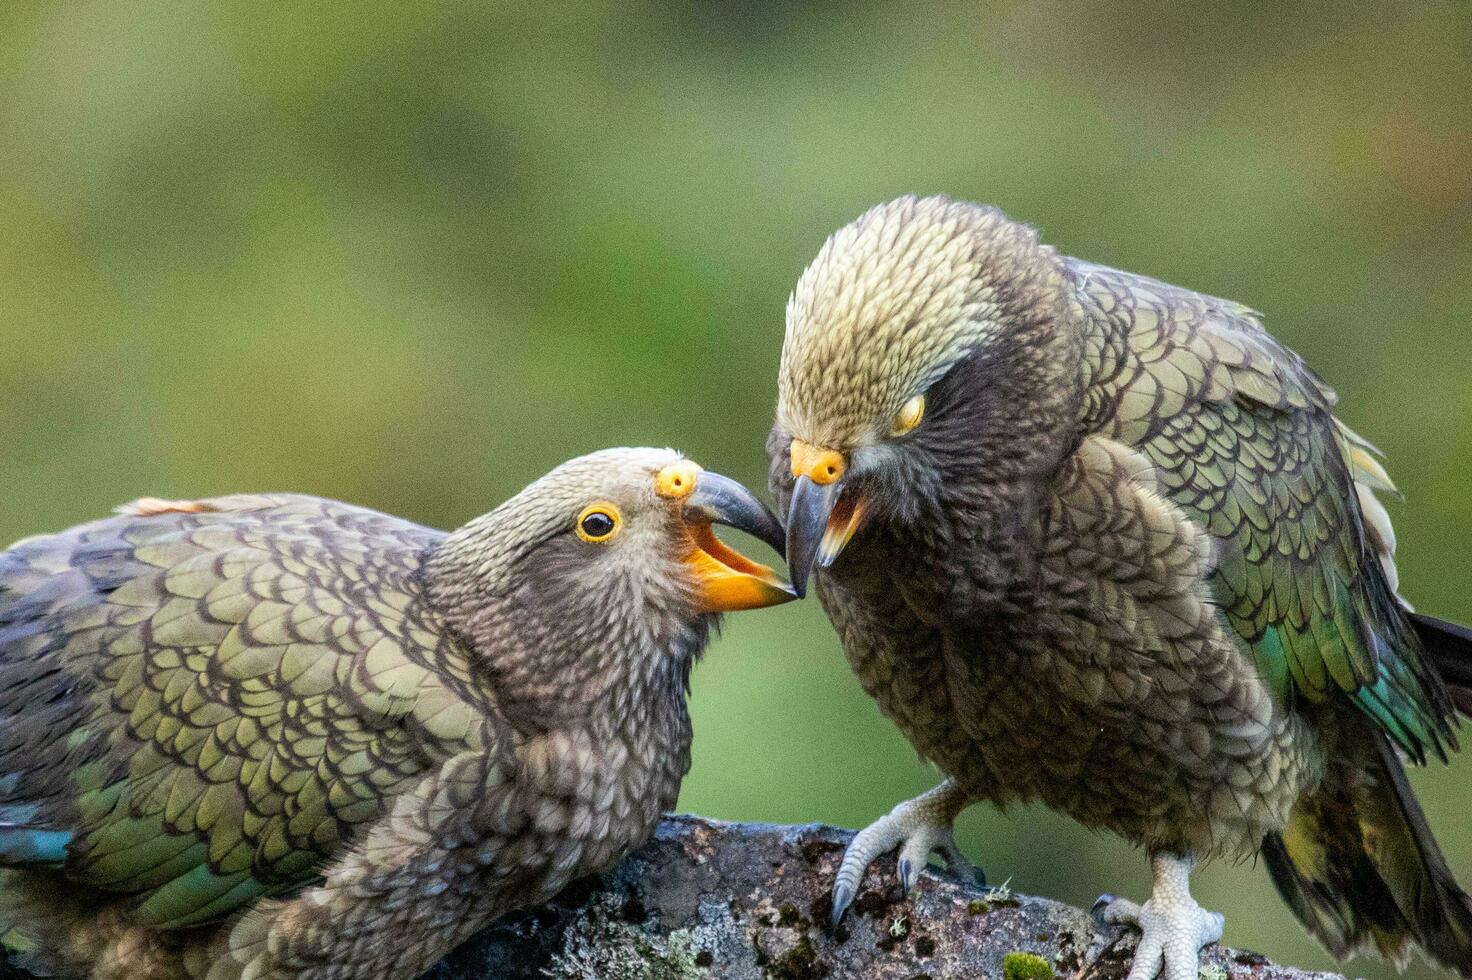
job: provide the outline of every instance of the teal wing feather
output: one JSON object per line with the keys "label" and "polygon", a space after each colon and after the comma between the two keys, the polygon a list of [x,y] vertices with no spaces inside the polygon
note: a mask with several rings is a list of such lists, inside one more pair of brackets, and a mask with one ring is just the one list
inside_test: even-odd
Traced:
{"label": "teal wing feather", "polygon": [[1298,357],[1265,332],[1259,315],[1246,307],[1115,270],[1073,261],[1070,268],[1090,336],[1089,412],[1094,426],[1142,450],[1156,466],[1163,492],[1211,532],[1218,545],[1212,585],[1215,597],[1266,681],[1285,702],[1299,697],[1315,703],[1346,696],[1414,759],[1455,746],[1452,707],[1444,686],[1429,668],[1396,590],[1389,519],[1373,491],[1394,489],[1367,444],[1332,416],[1336,396]]}
{"label": "teal wing feather", "polygon": [[[232,497],[186,504],[146,501],[117,517],[19,543],[0,556],[0,866],[57,865],[71,879],[102,891],[134,895],[139,920],[159,927],[180,927],[218,918],[265,895],[281,894],[311,880],[321,863],[439,755],[479,738],[473,714],[443,687],[448,641],[416,598],[417,558],[438,533],[365,510],[308,497]],[[415,722],[420,708],[433,714],[433,734]]]}

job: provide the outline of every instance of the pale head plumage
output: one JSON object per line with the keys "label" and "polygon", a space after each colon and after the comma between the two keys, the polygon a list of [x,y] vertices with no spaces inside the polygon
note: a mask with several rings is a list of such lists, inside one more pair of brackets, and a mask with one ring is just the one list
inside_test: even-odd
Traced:
{"label": "pale head plumage", "polygon": [[[637,704],[652,691],[679,702],[691,659],[702,649],[716,614],[788,601],[793,593],[771,570],[722,545],[710,530],[714,522],[737,528],[780,546],[780,524],[749,490],[666,449],[624,448],[595,452],[560,465],[487,514],[446,535],[428,554],[422,575],[431,600],[460,636],[468,640],[495,681],[505,710],[541,724],[547,717],[586,714],[613,697]],[[606,531],[589,532],[589,515],[604,519]]]}
{"label": "pale head plumage", "polygon": [[871,539],[885,528],[929,536],[959,513],[977,513],[976,500],[991,499],[997,513],[1026,507],[1031,481],[1045,477],[1061,459],[1078,416],[1083,338],[1062,260],[1033,230],[988,207],[938,197],[906,197],[878,206],[833,235],[801,277],[788,306],[774,427],[768,439],[771,487],[787,514],[787,556],[795,585],[801,588],[811,567],[832,567],[851,540]]}
{"label": "pale head plumage", "polygon": [[922,198],[908,196],[877,206],[831,236],[802,275],[788,303],[779,381],[777,425],[788,434],[818,445],[849,449],[882,439],[894,414],[994,333],[1007,326],[1009,315],[1020,309],[1056,306],[1063,282],[1052,249],[1039,244],[1036,233],[994,209],[938,196]]}
{"label": "pale head plumage", "polygon": [[[467,577],[466,588],[472,581],[478,592],[502,593],[511,585],[516,560],[557,535],[570,532],[580,510],[596,500],[608,500],[632,517],[652,508],[664,513],[671,510],[657,499],[654,477],[663,468],[684,458],[672,448],[620,447],[587,454],[559,465],[489,513],[452,532],[440,551],[460,556],[474,573]],[[644,535],[645,523],[629,521],[629,533]],[[652,549],[649,559],[666,557],[661,549]],[[663,531],[666,522],[657,520],[651,531]],[[636,559],[643,553],[638,549],[628,549]]]}

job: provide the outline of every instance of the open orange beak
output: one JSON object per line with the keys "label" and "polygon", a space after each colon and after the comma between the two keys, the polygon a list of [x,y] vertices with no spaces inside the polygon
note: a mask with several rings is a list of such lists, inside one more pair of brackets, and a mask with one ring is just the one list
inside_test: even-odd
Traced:
{"label": "open orange beak", "polygon": [[697,606],[702,613],[736,612],[779,604],[798,598],[793,588],[772,569],[732,549],[716,537],[712,524],[724,524],[757,537],[781,553],[784,546],[784,533],[775,516],[743,485],[719,474],[697,470],[692,473],[695,488],[686,495],[683,512],[689,549],[684,559],[695,583]]}
{"label": "open orange beak", "polygon": [[710,524],[697,524],[690,527],[692,549],[685,560],[696,578],[699,611],[710,613],[740,611],[783,603],[798,598],[791,586],[772,569],[748,558],[727,546],[716,537]]}

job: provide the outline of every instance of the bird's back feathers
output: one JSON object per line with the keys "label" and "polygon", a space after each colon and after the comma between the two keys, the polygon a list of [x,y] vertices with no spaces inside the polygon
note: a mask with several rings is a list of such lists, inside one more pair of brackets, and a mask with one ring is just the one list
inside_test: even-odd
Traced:
{"label": "bird's back feathers", "polygon": [[1394,590],[1393,541],[1388,518],[1372,492],[1390,483],[1366,444],[1331,415],[1335,395],[1297,356],[1269,335],[1251,309],[1131,274],[1069,260],[1089,341],[1088,423],[1139,449],[1154,463],[1163,492],[1218,540],[1212,586],[1229,623],[1251,651],[1260,672],[1285,705],[1298,696],[1314,703],[1345,695],[1415,760],[1455,746],[1451,701],[1431,670]]}
{"label": "bird's back feathers", "polygon": [[1303,708],[1312,715],[1328,754],[1323,784],[1296,803],[1282,832],[1267,835],[1262,848],[1274,881],[1298,919],[1338,957],[1368,945],[1402,965],[1414,946],[1466,975],[1472,975],[1472,902],[1453,877],[1406,780],[1392,744],[1418,762],[1456,747],[1453,704],[1472,709],[1472,631],[1411,613],[1397,595],[1393,528],[1376,492],[1395,492],[1372,447],[1331,414],[1336,397],[1298,358],[1264,331],[1259,315],[1244,307],[1125,273],[1074,262],[1081,303],[1097,337],[1091,403],[1099,424],[1136,446],[1152,460],[1161,490],[1218,540],[1212,586],[1223,613],[1285,709]]}
{"label": "bird's back feathers", "polygon": [[321,861],[435,758],[477,736],[476,716],[442,676],[457,654],[418,596],[415,574],[421,552],[439,533],[349,505],[300,496],[235,497],[181,506],[144,506],[60,534],[29,539],[0,556],[0,865],[61,865],[68,877],[102,891],[136,896],[138,921],[170,928],[216,919],[266,894],[289,891],[312,877]]}

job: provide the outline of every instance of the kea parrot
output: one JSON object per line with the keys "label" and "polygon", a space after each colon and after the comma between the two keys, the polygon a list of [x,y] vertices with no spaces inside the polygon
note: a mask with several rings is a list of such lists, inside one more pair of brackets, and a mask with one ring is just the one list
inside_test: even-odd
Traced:
{"label": "kea parrot", "polygon": [[447,534],[350,504],[300,495],[239,495],[193,501],[137,500],[109,518],[17,543],[0,556],[0,932],[25,948],[26,962],[68,976],[115,980],[396,980],[417,977],[463,939],[509,909],[547,900],[574,878],[603,871],[651,836],[660,814],[672,806],[691,757],[686,681],[719,613],[771,605],[794,597],[785,581],[716,539],[711,524],[731,525],[781,549],[781,524],[749,490],[666,449],[610,449],[564,463],[494,510]]}
{"label": "kea parrot", "polygon": [[1095,915],[1141,930],[1130,979],[1196,980],[1200,947],[1221,937],[1223,920],[1192,900],[1187,877],[1197,861],[1260,854],[1292,912],[1337,957],[1368,946],[1402,965],[1411,950],[1472,976],[1472,902],[1452,877],[1402,768],[1455,748],[1456,709],[1472,710],[1472,632],[1416,613],[1398,596],[1392,525],[1376,494],[1395,490],[1372,447],[1334,416],[1335,394],[1245,306],[1062,255],[998,210],[939,197],[907,197],[876,207],[830,237],[798,281],[787,307],[774,425],[768,443],[772,488],[786,517],[788,571],[800,593],[810,577],[862,686],[945,781],[866,828],[849,847],[834,886],[834,916],[841,916],[870,860],[898,845],[900,884],[909,888],[933,851],[961,866],[950,828],[957,813],[973,802],[1039,802],[1146,848],[1153,868],[1153,894],[1142,905],[1104,895]]}

